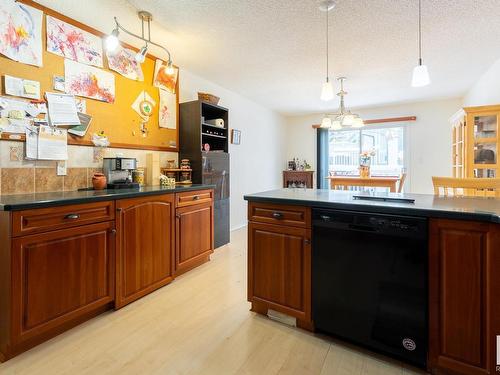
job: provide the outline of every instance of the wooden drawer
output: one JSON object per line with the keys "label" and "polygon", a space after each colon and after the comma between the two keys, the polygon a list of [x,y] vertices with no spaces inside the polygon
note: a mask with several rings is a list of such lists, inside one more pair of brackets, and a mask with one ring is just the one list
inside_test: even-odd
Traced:
{"label": "wooden drawer", "polygon": [[23,235],[46,232],[49,231],[105,221],[114,220],[115,216],[115,208],[114,201],[99,202],[84,204],[69,205],[27,210],[13,212],[12,218],[13,236],[15,237]]}
{"label": "wooden drawer", "polygon": [[176,207],[182,207],[200,204],[203,203],[211,203],[213,200],[213,190],[200,190],[198,191],[192,191],[180,193],[176,194]]}
{"label": "wooden drawer", "polygon": [[309,207],[289,205],[272,204],[249,202],[248,209],[248,220],[258,222],[300,227],[309,228],[311,225],[311,212]]}

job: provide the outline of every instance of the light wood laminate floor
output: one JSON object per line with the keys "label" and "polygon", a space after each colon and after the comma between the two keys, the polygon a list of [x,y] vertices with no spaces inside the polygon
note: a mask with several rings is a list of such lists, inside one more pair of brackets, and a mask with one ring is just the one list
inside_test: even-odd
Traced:
{"label": "light wood laminate floor", "polygon": [[116,312],[108,312],[57,337],[7,362],[0,365],[0,374],[44,375],[115,374],[125,375],[132,374],[189,374],[218,375],[235,374],[362,375],[422,374],[422,372],[392,360],[322,336],[316,336],[305,331],[286,326],[250,312],[246,296],[246,228],[232,232],[231,244],[218,249],[210,262],[177,279],[170,285]]}

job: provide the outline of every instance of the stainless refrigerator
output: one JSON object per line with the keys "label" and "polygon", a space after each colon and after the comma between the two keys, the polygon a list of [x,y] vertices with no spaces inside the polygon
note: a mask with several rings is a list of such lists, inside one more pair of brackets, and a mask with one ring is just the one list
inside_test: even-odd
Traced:
{"label": "stainless refrigerator", "polygon": [[214,242],[215,248],[219,247],[229,242],[230,214],[230,207],[229,203],[230,193],[230,159],[228,153],[218,152],[202,152],[202,184],[215,184],[214,201]]}

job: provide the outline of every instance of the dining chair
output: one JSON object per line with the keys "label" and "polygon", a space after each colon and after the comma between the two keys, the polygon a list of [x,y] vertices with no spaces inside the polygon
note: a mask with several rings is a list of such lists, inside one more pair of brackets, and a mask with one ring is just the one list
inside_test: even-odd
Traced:
{"label": "dining chair", "polygon": [[441,177],[433,176],[432,179],[434,187],[434,195],[451,196],[472,196],[495,197],[500,197],[500,178],[463,178]]}
{"label": "dining chair", "polygon": [[402,192],[407,175],[407,173],[405,172],[403,172],[400,177],[398,187],[398,193],[402,193]]}

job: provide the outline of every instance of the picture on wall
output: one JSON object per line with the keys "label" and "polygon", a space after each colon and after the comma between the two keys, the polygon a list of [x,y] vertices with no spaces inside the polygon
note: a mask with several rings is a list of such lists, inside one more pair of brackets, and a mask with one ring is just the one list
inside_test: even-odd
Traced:
{"label": "picture on wall", "polygon": [[172,129],[176,129],[177,125],[177,115],[176,94],[170,92],[165,90],[160,89],[159,92],[160,96],[159,119],[159,127],[164,128]]}
{"label": "picture on wall", "polygon": [[99,67],[103,67],[103,57],[102,42],[101,38],[53,17],[46,15],[47,51],[54,54],[79,62]]}
{"label": "picture on wall", "polygon": [[0,3],[0,53],[5,56],[13,60],[26,64],[38,66],[42,66],[42,41],[41,37],[42,29],[42,19],[43,15],[42,11],[26,5],[10,0],[2,0]]}
{"label": "picture on wall", "polygon": [[155,63],[155,69],[153,83],[154,86],[164,90],[166,90],[174,94],[176,93],[176,87],[178,75],[178,68],[174,67],[175,72],[173,75],[169,75],[166,71],[167,66],[166,63],[161,60],[157,59]]}
{"label": "picture on wall", "polygon": [[106,102],[111,103],[115,102],[115,79],[114,74],[91,66],[65,59],[65,89],[66,93],[72,94],[77,96],[81,96]]}
{"label": "picture on wall", "polygon": [[138,81],[143,81],[144,79],[143,72],[140,64],[135,58],[136,52],[130,49],[122,48],[115,53],[106,52],[108,63],[110,69],[115,71],[127,78]]}
{"label": "picture on wall", "polygon": [[240,130],[232,129],[231,132],[231,143],[236,145],[240,145],[241,141],[241,132]]}

